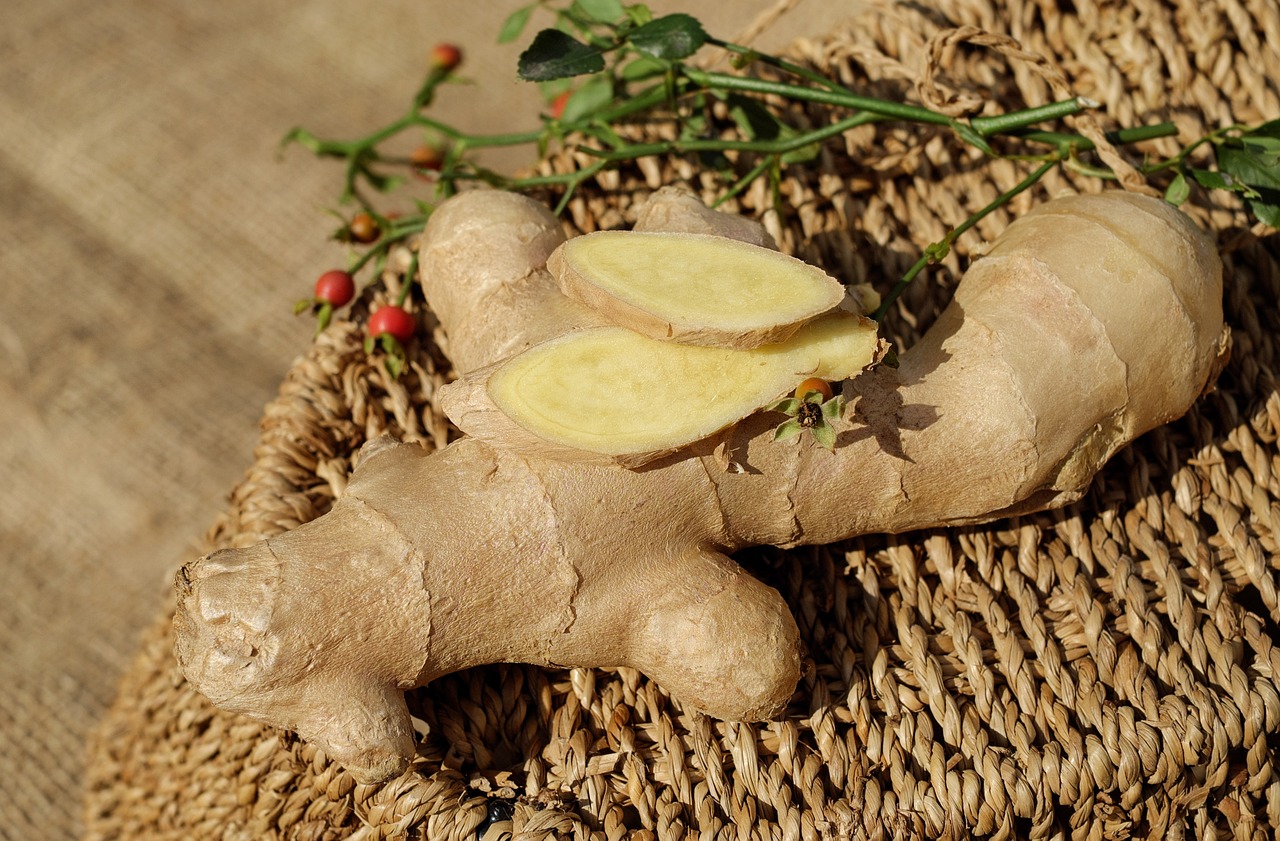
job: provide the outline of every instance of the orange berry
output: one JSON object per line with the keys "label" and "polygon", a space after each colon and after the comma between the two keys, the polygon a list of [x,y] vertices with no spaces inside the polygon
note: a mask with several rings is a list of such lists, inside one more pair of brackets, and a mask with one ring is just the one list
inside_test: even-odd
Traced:
{"label": "orange berry", "polygon": [[460,48],[452,43],[443,42],[438,44],[432,49],[429,60],[431,68],[446,72],[450,72],[461,64],[463,57]]}
{"label": "orange berry", "polygon": [[820,378],[812,377],[801,382],[797,387],[794,393],[797,399],[804,400],[807,395],[813,392],[819,393],[824,401],[832,398],[833,394],[833,390],[830,383]]}
{"label": "orange berry", "polygon": [[423,145],[414,149],[410,155],[410,160],[416,169],[438,171],[442,168],[444,157],[442,151],[434,146]]}
{"label": "orange berry", "polygon": [[353,241],[364,244],[370,243],[378,239],[380,232],[379,224],[369,213],[361,212],[354,215],[348,226],[349,235]]}
{"label": "orange berry", "polygon": [[563,115],[566,106],[572,94],[571,90],[565,90],[556,96],[550,104],[550,114],[555,119],[560,119]]}

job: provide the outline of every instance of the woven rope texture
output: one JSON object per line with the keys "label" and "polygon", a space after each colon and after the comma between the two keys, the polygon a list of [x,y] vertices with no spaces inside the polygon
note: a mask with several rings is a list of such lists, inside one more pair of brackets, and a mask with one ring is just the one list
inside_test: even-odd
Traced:
{"label": "woven rope texture", "polygon": [[[492,666],[449,676],[409,695],[424,736],[413,772],[384,786],[360,786],[312,747],[291,736],[215,710],[185,684],[173,661],[169,616],[160,617],[94,743],[86,822],[91,839],[474,838],[487,826],[525,838],[660,839],[1273,837],[1280,825],[1280,560],[1280,399],[1275,372],[1280,341],[1280,242],[1255,237],[1234,202],[1196,193],[1187,209],[1217,233],[1226,255],[1226,310],[1235,349],[1217,387],[1181,420],[1142,438],[1108,465],[1081,502],[1065,510],[979,527],[864,539],[818,549],[758,550],[739,560],[782,593],[797,618],[811,663],[786,715],[763,725],[725,724],[685,711],[637,672]],[[1095,123],[1076,122],[1078,132],[1172,120],[1185,136],[1280,114],[1280,11],[1273,0],[1143,0],[1100,2],[945,0],[935,4],[884,5],[842,30],[793,47],[794,56],[851,86],[891,98],[924,98],[947,108],[1003,110],[1053,101],[1066,89],[1102,102]],[[928,245],[1027,173],[1027,163],[981,160],[943,131],[866,125],[826,145],[819,159],[786,175],[780,211],[762,186],[738,197],[729,207],[765,220],[783,248],[847,280],[887,287]],[[394,382],[360,348],[357,326],[339,322],[291,370],[265,416],[256,461],[207,540],[209,547],[250,544],[322,514],[342,488],[355,449],[384,430],[434,449],[452,434],[432,398],[449,374],[444,337],[415,344],[410,371]],[[650,159],[600,176],[572,199],[567,216],[578,231],[627,226],[635,205],[660,184],[682,183],[712,198],[720,184],[689,159]],[[887,323],[891,337],[908,346],[944,306],[970,250],[1032,205],[1059,191],[1099,189],[1097,182],[1059,172],[982,222],[947,260],[910,288]],[[1107,152],[1124,174],[1141,158],[1124,148]],[[550,172],[590,162],[563,154],[542,164]],[[668,126],[639,125],[637,137],[661,138]],[[794,117],[819,124],[830,116],[815,108]]]}

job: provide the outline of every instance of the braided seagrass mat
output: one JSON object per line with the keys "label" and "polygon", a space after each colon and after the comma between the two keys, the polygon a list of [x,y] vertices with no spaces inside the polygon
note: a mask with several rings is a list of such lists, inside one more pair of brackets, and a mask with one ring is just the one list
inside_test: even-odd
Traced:
{"label": "braided seagrass mat", "polygon": [[[1138,440],[1102,472],[1083,501],[1065,510],[964,529],[874,537],[817,549],[755,551],[740,560],[784,594],[796,616],[812,663],[785,716],[763,725],[726,724],[687,712],[637,672],[494,666],[448,676],[409,696],[423,735],[415,771],[384,786],[359,786],[321,753],[290,735],[217,711],[187,686],[174,664],[168,615],[152,629],[94,743],[86,818],[89,838],[462,838],[508,829],[518,838],[919,838],[976,836],[1047,838],[1271,838],[1280,826],[1280,629],[1277,544],[1280,521],[1280,399],[1275,372],[1280,341],[1280,241],[1254,236],[1234,204],[1197,193],[1187,209],[1216,232],[1226,253],[1226,306],[1235,351],[1217,386],[1185,418]],[[859,89],[962,109],[978,95],[1006,108],[1047,103],[1062,85],[1101,102],[1099,126],[1174,120],[1188,138],[1237,121],[1255,123],[1280,115],[1280,11],[1273,0],[1135,0],[1131,2],[942,0],[933,7],[885,4],[824,39],[796,44],[792,55]],[[784,248],[852,282],[890,283],[931,242],[1022,177],[1025,163],[979,161],[943,131],[868,126],[827,144],[816,163],[789,171],[777,209],[764,189],[747,192],[731,209],[764,218]],[[450,370],[435,342],[416,343],[407,375],[393,382],[361,351],[359,327],[343,321],[324,334],[290,372],[265,414],[256,460],[207,539],[208,548],[249,544],[320,515],[343,486],[354,450],[384,430],[436,449],[453,434],[431,400]],[[712,196],[718,184],[691,161],[656,159],[600,177],[572,200],[569,218],[580,231],[627,225],[637,203],[659,185],[678,183]],[[1058,173],[962,238],[959,250],[907,294],[887,324],[891,336],[908,346],[938,314],[971,250],[1047,194],[1098,185]],[[561,171],[583,162],[563,154],[543,164]],[[659,138],[667,127],[644,125],[636,135]],[[828,120],[816,109],[797,119]]]}

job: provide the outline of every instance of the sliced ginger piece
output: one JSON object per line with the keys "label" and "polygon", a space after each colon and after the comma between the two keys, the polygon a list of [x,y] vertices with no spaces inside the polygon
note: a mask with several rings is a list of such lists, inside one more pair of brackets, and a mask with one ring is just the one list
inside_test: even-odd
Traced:
{"label": "sliced ginger piece", "polygon": [[785,341],[808,321],[835,308],[845,296],[842,284],[814,266],[773,250],[724,237],[703,234],[624,231],[601,231],[570,239],[553,253],[547,264],[565,294],[595,310],[614,323],[653,338],[689,344],[744,349]]}
{"label": "sliced ginger piece", "polygon": [[838,382],[855,374],[876,360],[881,345],[874,321],[838,310],[804,325],[790,340],[747,350],[689,345],[651,339],[621,327],[602,327],[574,332],[542,344],[445,387],[440,396],[445,411],[467,434],[499,445],[566,460],[621,464],[632,468],[706,438],[762,408],[810,376]]}

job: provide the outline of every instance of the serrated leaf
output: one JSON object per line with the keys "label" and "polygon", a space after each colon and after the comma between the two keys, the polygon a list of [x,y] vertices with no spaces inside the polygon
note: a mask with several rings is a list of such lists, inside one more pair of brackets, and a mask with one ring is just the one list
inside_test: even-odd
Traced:
{"label": "serrated leaf", "polygon": [[684,13],[676,13],[657,18],[631,31],[628,35],[628,41],[637,51],[655,58],[670,60],[679,60],[692,55],[706,42],[708,36],[696,18]]}
{"label": "serrated leaf", "polygon": [[581,18],[601,23],[612,24],[624,17],[625,13],[622,3],[617,0],[574,0],[569,13]]}
{"label": "serrated leaf", "polygon": [[822,446],[830,451],[834,451],[836,440],[836,434],[833,428],[826,423],[822,423],[811,428],[815,440]]}
{"label": "serrated leaf", "polygon": [[785,422],[775,429],[773,441],[785,441],[793,439],[801,433],[802,429],[800,423],[796,420],[792,419]]}
{"label": "serrated leaf", "polygon": [[575,121],[611,103],[613,99],[613,89],[612,80],[608,75],[602,74],[593,77],[571,94],[564,107],[561,120],[566,123]]}
{"label": "serrated leaf", "polygon": [[1190,197],[1190,185],[1184,174],[1178,173],[1169,185],[1165,192],[1164,197],[1165,201],[1174,206],[1180,206]]}
{"label": "serrated leaf", "polygon": [[523,32],[529,21],[533,11],[537,8],[537,2],[517,9],[508,16],[501,27],[498,39],[498,43],[509,43],[517,39]]}
{"label": "serrated leaf", "polygon": [[605,62],[602,53],[596,48],[588,45],[559,30],[545,29],[538,33],[530,47],[521,54],[518,63],[518,77],[526,81],[546,81],[600,72],[605,68]]}

